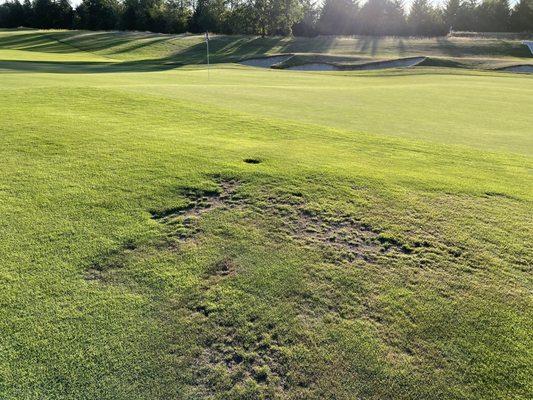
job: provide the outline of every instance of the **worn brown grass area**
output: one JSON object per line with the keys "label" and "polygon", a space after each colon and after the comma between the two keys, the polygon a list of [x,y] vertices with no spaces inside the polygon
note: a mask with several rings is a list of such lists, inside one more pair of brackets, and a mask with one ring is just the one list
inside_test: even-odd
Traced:
{"label": "worn brown grass area", "polygon": [[[210,193],[194,190],[183,190],[190,203],[182,209],[165,212],[157,220],[171,229],[170,234],[180,241],[188,241],[199,234],[198,230],[175,234],[177,226],[189,229],[188,218],[192,216],[199,218],[206,213],[216,209],[228,211],[237,208],[248,211],[245,218],[253,224],[268,224],[269,231],[296,244],[324,254],[324,271],[309,270],[304,278],[313,281],[317,288],[321,288],[319,295],[301,299],[298,305],[301,325],[320,325],[325,311],[330,318],[341,319],[359,316],[337,294],[339,289],[331,279],[331,269],[344,268],[352,264],[377,264],[385,257],[409,257],[413,251],[404,243],[379,231],[347,214],[327,214],[310,209],[301,195],[280,196],[262,193],[253,198],[239,193],[239,184],[234,181],[219,181],[220,191]],[[232,296],[228,283],[239,274],[239,266],[233,258],[225,255],[206,270],[199,295],[189,301],[186,311],[201,319],[209,333],[195,359],[195,380],[198,384],[196,390],[199,395],[216,398],[217,393],[236,391],[251,392],[258,390],[269,398],[283,398],[283,393],[290,393],[297,386],[302,393],[311,390],[312,383],[296,377],[287,380],[286,360],[287,354],[291,354],[294,343],[286,343],[285,338],[289,337],[275,323],[262,321],[255,315],[244,315],[235,319],[229,318],[219,310],[219,301]],[[401,352],[391,353],[391,357],[402,359],[409,356]],[[379,315],[374,318],[372,312],[367,308],[368,320],[379,319]]]}
{"label": "worn brown grass area", "polygon": [[204,395],[213,396],[226,391],[243,390],[247,387],[261,387],[262,392],[273,398],[288,389],[290,385],[285,378],[287,371],[284,367],[284,360],[283,351],[287,349],[286,344],[274,323],[266,323],[260,320],[254,315],[246,315],[238,321],[223,318],[223,313],[219,313],[215,307],[209,305],[208,299],[224,291],[221,279],[211,280],[204,288],[204,298],[198,301],[196,305],[192,303],[191,313],[200,313],[204,319],[203,324],[209,328],[200,352],[195,359],[194,372],[194,380],[199,384],[197,390]]}
{"label": "worn brown grass area", "polygon": [[232,196],[238,185],[238,182],[234,180],[223,180],[219,182],[220,190],[209,190],[194,188],[182,188],[179,193],[186,198],[187,202],[185,205],[157,211],[157,210],[151,212],[152,218],[169,227],[171,231],[168,235],[181,241],[185,241],[192,238],[199,233],[198,220],[204,213],[219,208],[233,208],[238,204],[234,201]]}
{"label": "worn brown grass area", "polygon": [[[314,341],[305,335],[321,331],[326,326],[352,324],[354,320],[374,333],[384,346],[386,363],[397,367],[423,365],[429,358],[434,368],[445,368],[443,351],[416,337],[408,344],[402,342],[404,334],[415,321],[405,320],[397,331],[388,327],[394,323],[390,314],[402,313],[412,293],[432,281],[436,292],[443,298],[449,297],[452,285],[456,301],[463,291],[464,281],[453,282],[452,266],[462,262],[463,255],[461,250],[441,242],[431,235],[425,240],[401,238],[373,226],[346,212],[324,211],[311,204],[302,193],[279,193],[274,189],[249,190],[245,182],[217,179],[218,189],[183,188],[178,191],[186,204],[152,212],[152,218],[161,225],[162,236],[152,243],[140,245],[129,244],[107,256],[87,272],[86,279],[113,283],[123,275],[120,270],[129,257],[157,256],[159,252],[178,256],[190,246],[204,246],[211,234],[207,222],[226,213],[238,212],[244,226],[255,226],[271,235],[274,242],[287,242],[312,254],[315,259],[302,273],[301,278],[309,288],[298,295],[290,309],[294,314],[293,327],[288,327],[270,319],[261,317],[261,313],[242,308],[242,304],[256,304],[255,296],[237,289],[236,283],[249,266],[240,265],[234,253],[224,251],[200,272],[197,285],[192,294],[181,299],[178,311],[172,310],[166,320],[176,313],[202,331],[190,360],[194,395],[205,398],[217,398],[218,393],[229,393],[237,399],[243,393],[259,393],[266,398],[286,398],[287,394],[299,393],[304,397],[320,387],[309,380],[309,376],[295,372],[288,378],[293,357],[306,357],[301,349],[304,343]],[[383,297],[384,288],[395,288],[393,297]]]}

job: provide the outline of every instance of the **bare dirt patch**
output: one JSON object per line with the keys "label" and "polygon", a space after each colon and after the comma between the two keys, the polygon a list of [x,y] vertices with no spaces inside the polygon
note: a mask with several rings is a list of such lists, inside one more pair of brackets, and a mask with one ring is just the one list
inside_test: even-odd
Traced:
{"label": "bare dirt patch", "polygon": [[236,274],[236,265],[233,259],[229,258],[230,257],[226,257],[212,265],[207,272],[207,276],[209,277],[213,276],[220,277],[232,276]]}
{"label": "bare dirt patch", "polygon": [[[306,247],[320,251],[325,260],[332,263],[345,265],[359,262],[376,263],[383,257],[397,257],[411,254],[418,247],[415,243],[411,246],[400,239],[367,224],[350,215],[309,209],[306,202],[301,195],[272,196],[265,193],[255,198],[244,197],[238,190],[240,183],[236,180],[218,180],[219,188],[209,190],[189,187],[181,188],[180,192],[186,199],[185,204],[160,210],[151,210],[152,218],[165,227],[162,237],[138,250],[130,242],[117,250],[104,256],[85,271],[85,279],[89,281],[106,281],[110,277],[109,272],[120,269],[131,252],[168,248],[179,251],[181,245],[197,238],[202,233],[201,222],[203,215],[217,209],[227,210],[238,209],[245,209],[249,212],[246,218],[256,223],[271,227],[279,234]],[[235,276],[237,269],[232,259],[227,258],[220,261],[208,271],[208,278],[223,278]]]}
{"label": "bare dirt patch", "polygon": [[[274,327],[268,328],[252,316],[245,322],[247,328],[243,330],[239,325],[217,321],[218,316],[210,313],[207,318],[213,324],[211,332],[213,337],[198,356],[195,370],[196,380],[200,384],[204,393],[208,395],[215,395],[222,390],[227,390],[225,382],[231,382],[230,387],[243,387],[251,385],[261,385],[261,391],[271,395],[283,393],[286,382],[281,351],[285,345],[280,342]],[[245,336],[241,333],[245,331]]]}
{"label": "bare dirt patch", "polygon": [[277,216],[282,222],[281,230],[294,240],[305,246],[321,249],[329,261],[342,264],[351,263],[356,261],[375,262],[381,257],[407,255],[412,253],[414,249],[399,238],[386,233],[356,218],[352,215],[332,212],[319,211],[308,208],[304,199],[298,195],[291,195],[283,198],[270,196],[259,211],[263,214]]}
{"label": "bare dirt patch", "polygon": [[193,237],[199,233],[198,220],[204,212],[223,207],[230,208],[237,205],[233,198],[233,194],[239,182],[232,180],[220,181],[220,191],[212,191],[193,188],[185,188],[181,189],[182,194],[187,198],[188,202],[185,206],[175,207],[159,211],[152,211],[152,218],[167,226],[170,231],[169,236],[177,239],[183,241]]}
{"label": "bare dirt patch", "polygon": [[[270,188],[254,191],[254,197],[245,196],[245,186],[235,179],[217,180],[218,186],[208,190],[191,187],[179,188],[180,199],[186,201],[181,205],[151,212],[152,218],[163,226],[163,238],[139,247],[128,243],[116,252],[106,256],[86,272],[86,279],[108,282],[110,276],[112,282],[120,281],[123,272],[120,268],[128,265],[128,252],[155,254],[162,249],[180,252],[181,243],[192,240],[201,233],[199,220],[212,210],[231,212],[237,210],[246,210],[244,223],[261,224],[281,240],[286,240],[311,249],[329,263],[320,266],[326,271],[334,268],[349,271],[349,266],[364,263],[370,267],[379,267],[380,257],[409,257],[412,250],[399,239],[385,234],[351,215],[312,209],[301,192],[276,193]],[[194,353],[192,377],[196,398],[213,398],[234,388],[253,388],[261,393],[263,398],[282,398],[296,387],[306,389],[314,383],[306,377],[289,377],[287,369],[287,357],[296,349],[290,339],[294,334],[286,334],[291,328],[270,320],[255,310],[240,309],[233,304],[240,304],[242,298],[250,302],[254,301],[253,295],[239,289],[238,280],[241,267],[237,258],[223,252],[220,257],[200,273],[197,287],[178,302],[179,314],[191,322],[192,329],[199,329],[202,333]],[[319,288],[332,288],[319,296],[327,301],[317,306],[312,300],[301,299],[302,319],[318,318],[327,306],[328,313],[342,317],[351,316],[350,308],[343,309],[333,290],[338,290],[327,276],[314,275],[310,272],[309,279],[320,282]]]}
{"label": "bare dirt patch", "polygon": [[[413,249],[401,240],[358,220],[350,215],[315,211],[307,208],[304,199],[298,195],[283,197],[271,196],[253,199],[235,195],[239,184],[236,180],[220,181],[220,191],[206,191],[195,189],[183,189],[182,192],[188,200],[188,204],[178,208],[172,208],[152,213],[153,218],[170,228],[169,234],[180,241],[185,241],[199,234],[198,222],[203,214],[218,208],[232,209],[238,206],[252,209],[260,221],[262,218],[277,217],[283,222],[279,229],[304,246],[318,247],[326,251],[329,260],[335,262],[350,263],[359,260],[374,262],[380,257],[386,255],[395,256],[412,253]],[[262,162],[258,159],[245,159],[246,163],[255,164]]]}

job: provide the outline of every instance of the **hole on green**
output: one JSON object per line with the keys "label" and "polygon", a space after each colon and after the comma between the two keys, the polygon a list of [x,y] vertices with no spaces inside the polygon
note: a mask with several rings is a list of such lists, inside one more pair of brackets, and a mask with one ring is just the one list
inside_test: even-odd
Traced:
{"label": "hole on green", "polygon": [[243,160],[245,163],[252,164],[258,164],[262,162],[262,160],[257,158],[247,158]]}

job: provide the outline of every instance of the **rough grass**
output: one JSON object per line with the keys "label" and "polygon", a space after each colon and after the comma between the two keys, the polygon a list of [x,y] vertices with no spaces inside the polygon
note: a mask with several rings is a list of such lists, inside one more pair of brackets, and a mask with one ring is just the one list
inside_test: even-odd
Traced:
{"label": "rough grass", "polygon": [[[7,399],[305,399],[443,399],[529,399],[533,389],[532,213],[533,209],[531,121],[532,77],[428,68],[418,71],[324,74],[215,67],[208,82],[204,69],[192,68],[132,72],[72,73],[67,61],[57,62],[53,74],[32,61],[32,70],[7,69],[0,73],[2,120],[0,126],[0,237],[0,397]],[[25,54],[31,62],[32,50],[2,50],[0,54]],[[40,48],[38,58],[50,51],[51,61],[58,53]]]}

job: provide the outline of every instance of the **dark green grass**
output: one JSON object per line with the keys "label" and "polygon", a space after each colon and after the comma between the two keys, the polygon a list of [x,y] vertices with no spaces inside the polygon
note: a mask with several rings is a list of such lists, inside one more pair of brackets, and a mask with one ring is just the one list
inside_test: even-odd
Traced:
{"label": "dark green grass", "polygon": [[[523,76],[480,73],[453,74],[440,70],[330,75],[215,67],[208,83],[203,69],[130,73],[70,74],[12,70],[1,75],[0,173],[0,399],[355,399],[529,399],[532,392],[532,234],[531,136],[527,129],[531,79]],[[192,213],[189,222],[176,215],[182,209]],[[369,238],[367,245],[348,250],[363,237]],[[334,99],[314,104],[308,98]],[[382,118],[397,109],[396,118]]]}

